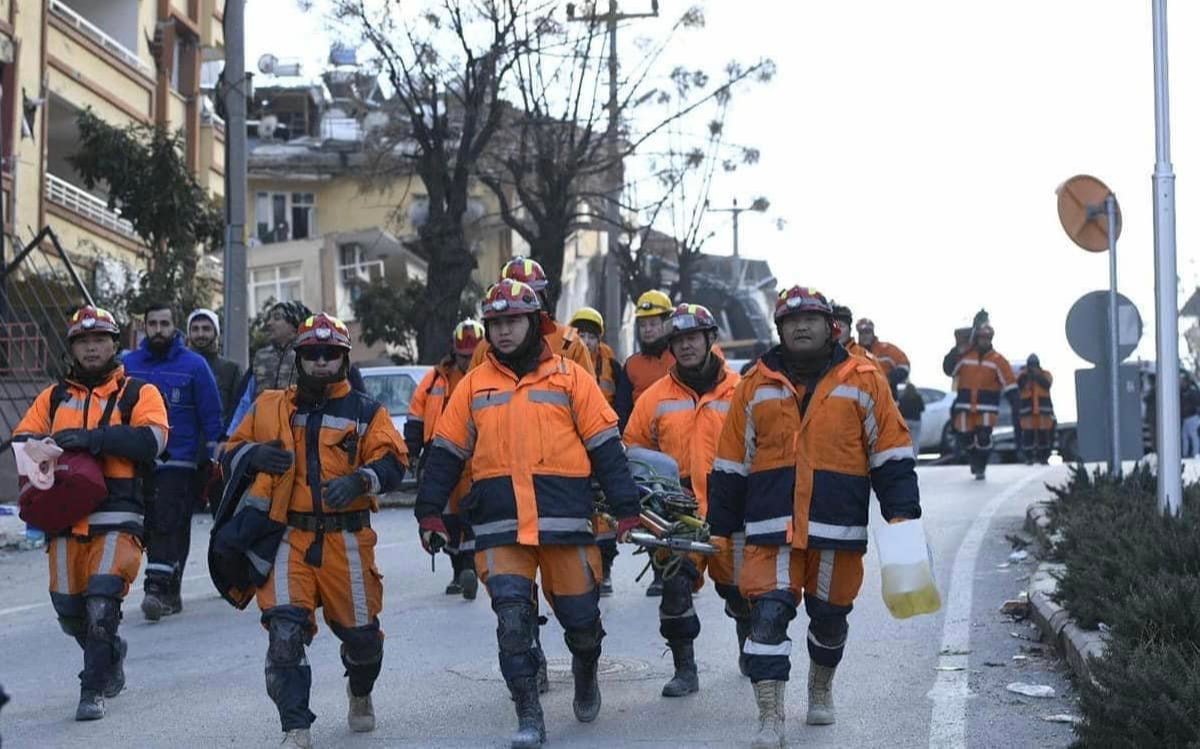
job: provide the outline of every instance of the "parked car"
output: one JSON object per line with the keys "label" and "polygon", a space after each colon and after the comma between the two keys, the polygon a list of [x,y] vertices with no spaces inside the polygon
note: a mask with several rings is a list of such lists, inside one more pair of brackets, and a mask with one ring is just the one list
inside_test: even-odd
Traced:
{"label": "parked car", "polygon": [[[366,367],[361,370],[367,395],[383,404],[387,408],[395,428],[402,434],[409,410],[409,406],[417,387],[431,367],[424,365],[404,365],[400,366],[380,366]],[[415,484],[415,472],[408,472],[403,483],[409,485]]]}
{"label": "parked car", "polygon": [[948,392],[935,388],[917,387],[926,408],[922,414],[920,433],[917,441],[922,452],[934,452],[944,454],[953,451],[952,436],[950,432],[950,410],[956,396],[953,392]]}

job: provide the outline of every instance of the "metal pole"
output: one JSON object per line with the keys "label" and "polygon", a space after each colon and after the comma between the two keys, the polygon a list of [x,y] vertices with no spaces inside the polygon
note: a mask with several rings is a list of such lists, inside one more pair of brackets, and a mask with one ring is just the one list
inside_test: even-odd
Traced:
{"label": "metal pole", "polygon": [[1157,496],[1160,512],[1177,516],[1181,511],[1181,493],[1179,377],[1174,175],[1170,157],[1170,143],[1166,0],[1152,0],[1155,96],[1156,158],[1153,180],[1156,322],[1156,434],[1158,457]]}
{"label": "metal pole", "polygon": [[225,356],[239,364],[244,370],[249,365],[249,350],[245,229],[247,177],[246,117],[245,28],[244,8],[245,0],[228,0],[225,7],[224,24],[226,51],[224,100],[227,118],[226,189],[226,236],[223,273],[224,279],[225,322],[222,338]]}
{"label": "metal pole", "polygon": [[[623,178],[621,161],[618,157],[619,118],[618,113],[618,77],[619,73],[617,40],[618,20],[617,0],[610,0],[607,18],[608,44],[609,49],[608,62],[609,85],[608,112],[608,122],[606,134],[606,144],[609,163],[609,191],[607,207],[608,230],[607,234],[608,250],[606,261],[608,268],[604,284],[604,313],[609,326],[616,331],[622,330],[622,275],[616,254],[620,236],[620,201]],[[609,341],[617,351],[617,355],[622,357],[628,354],[624,349],[623,337],[619,333]]]}
{"label": "metal pole", "polygon": [[1111,194],[1105,198],[1107,225],[1110,283],[1108,303],[1108,342],[1111,448],[1109,467],[1110,475],[1117,476],[1122,473],[1120,439],[1119,378],[1119,366],[1118,335],[1116,237],[1117,233],[1116,202],[1115,196]]}

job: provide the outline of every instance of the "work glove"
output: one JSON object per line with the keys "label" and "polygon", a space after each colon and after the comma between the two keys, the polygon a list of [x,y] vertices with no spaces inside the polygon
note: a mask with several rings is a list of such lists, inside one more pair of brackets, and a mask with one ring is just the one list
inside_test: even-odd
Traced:
{"label": "work glove", "polygon": [[629,535],[632,531],[641,527],[641,520],[638,515],[633,517],[625,518],[618,520],[617,533],[617,540],[622,543],[629,543]]}
{"label": "work glove", "polygon": [[85,451],[95,455],[99,454],[103,443],[104,427],[98,427],[90,430],[79,428],[63,430],[54,434],[53,439],[56,445],[65,451]]}
{"label": "work glove", "polygon": [[431,555],[435,554],[449,542],[449,535],[441,518],[435,515],[431,515],[420,519],[419,524],[421,544],[424,550]]}
{"label": "work glove", "polygon": [[293,465],[294,457],[292,452],[281,448],[282,443],[279,439],[260,445],[254,450],[250,459],[250,467],[255,470],[273,475],[281,475],[287,472]]}
{"label": "work glove", "polygon": [[322,501],[331,507],[337,509],[343,508],[367,491],[367,478],[357,471],[349,475],[344,476],[325,482],[322,486]]}

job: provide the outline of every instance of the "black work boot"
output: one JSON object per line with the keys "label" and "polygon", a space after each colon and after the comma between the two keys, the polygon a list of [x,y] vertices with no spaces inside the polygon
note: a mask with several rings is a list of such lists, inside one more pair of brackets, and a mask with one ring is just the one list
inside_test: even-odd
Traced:
{"label": "black work boot", "polygon": [[578,655],[572,655],[572,671],[574,679],[574,690],[573,710],[578,721],[588,723],[594,721],[598,715],[601,707],[601,697],[598,680],[598,660],[599,652],[594,655],[582,657]]}
{"label": "black work boot", "polygon": [[476,571],[471,567],[464,567],[458,574],[456,581],[460,589],[460,593],[465,600],[473,600],[476,598],[478,589],[478,579]]}
{"label": "black work boot", "polygon": [[738,663],[740,672],[744,677],[749,677],[749,657],[744,651],[745,643],[748,638],[751,627],[751,620],[748,618],[735,618],[738,642]]}
{"label": "black work boot", "polygon": [[167,592],[156,589],[146,590],[141,606],[141,610],[148,621],[155,622],[159,620],[168,613],[169,606],[166,601]]}
{"label": "black work boot", "polygon": [[104,699],[100,692],[94,690],[82,689],[80,698],[75,716],[75,721],[90,721],[105,718],[106,710]]}
{"label": "black work boot", "polygon": [[513,735],[510,746],[514,749],[537,749],[542,746],[546,739],[543,711],[540,702],[536,677],[519,677],[508,680],[508,684],[515,706],[518,722],[518,730]]}
{"label": "black work boot", "polygon": [[127,641],[117,636],[115,648],[116,661],[113,665],[111,675],[103,690],[103,697],[112,698],[118,695],[124,689],[126,681],[123,667],[128,648]]}
{"label": "black work boot", "polygon": [[540,642],[540,629],[541,617],[539,617],[539,630],[535,630],[534,639],[534,644],[531,651],[538,662],[538,667],[536,676],[537,690],[539,694],[544,694],[550,692],[550,687],[548,675],[548,663]]}
{"label": "black work boot", "polygon": [[663,687],[661,693],[663,697],[678,697],[697,692],[699,688],[698,674],[694,654],[694,645],[692,641],[673,641],[668,643],[672,653],[675,672],[673,677]]}

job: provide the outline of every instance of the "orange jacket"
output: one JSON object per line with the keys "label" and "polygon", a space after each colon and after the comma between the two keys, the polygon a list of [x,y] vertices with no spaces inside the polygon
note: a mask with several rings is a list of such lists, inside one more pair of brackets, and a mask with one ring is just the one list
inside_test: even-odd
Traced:
{"label": "orange jacket", "polygon": [[[573,327],[554,321],[556,328],[554,333],[546,335],[545,339],[554,354],[560,354],[582,366],[590,375],[595,376],[595,369],[586,345],[578,335],[578,331]],[[486,360],[486,355],[490,348],[490,344],[485,340],[476,347],[471,360],[470,369],[476,368]]]}
{"label": "orange jacket", "polygon": [[[140,534],[143,529],[144,501],[137,476],[139,464],[151,464],[166,446],[168,433],[168,415],[161,395],[155,386],[143,383],[130,413],[129,424],[123,424],[114,402],[99,458],[109,495],[95,512],[71,528],[71,534],[83,535],[117,529]],[[51,404],[57,384],[43,389],[13,431],[13,441],[37,439],[68,429],[97,427],[110,402],[119,401],[128,383],[123,367],[118,366],[103,382],[91,388],[70,380],[64,380],[67,398],[59,403],[51,420]]]}
{"label": "orange jacket", "polygon": [[1020,413],[1021,417],[1032,416],[1043,416],[1054,417],[1054,410],[1050,394],[1050,389],[1053,383],[1053,376],[1048,370],[1040,369],[1035,373],[1026,368],[1022,372],[1018,379],[1020,395]]}
{"label": "orange jacket", "polygon": [[876,339],[868,350],[878,362],[884,376],[890,380],[890,376],[893,370],[901,370],[907,375],[910,369],[910,362],[905,353],[896,345]]}
{"label": "orange jacket", "polygon": [[230,440],[221,460],[227,476],[239,468],[262,443],[278,440],[294,455],[293,467],[279,477],[262,472],[254,476],[241,501],[245,504],[267,512],[275,522],[286,523],[288,511],[311,513],[315,510],[310,485],[309,469],[315,463],[320,469],[319,484],[360,470],[368,480],[367,492],[340,509],[321,507],[325,514],[378,508],[376,494],[397,489],[408,463],[408,452],[385,407],[361,393],[352,390],[347,380],[330,386],[328,398],[320,409],[300,411],[296,402],[296,385],[284,390],[268,390],[258,397]]}
{"label": "orange jacket", "polygon": [[700,506],[701,514],[707,516],[707,479],[717,450],[718,439],[736,386],[741,376],[725,366],[722,359],[723,377],[710,392],[700,396],[680,381],[673,370],[651,386],[636,403],[623,435],[625,444],[660,451],[672,457],[679,466],[681,479],[688,479]]}
{"label": "orange jacket", "polygon": [[[410,454],[419,454],[432,442],[438,421],[453,391],[464,376],[450,356],[426,373],[413,396],[405,425],[405,438]],[[446,512],[456,515],[461,500],[471,487],[470,469],[464,471],[460,480],[449,498]]]}
{"label": "orange jacket", "polygon": [[885,519],[920,516],[919,496],[910,434],[875,363],[851,356],[840,346],[835,347],[832,361],[810,394],[802,384],[798,390],[785,375],[779,346],[764,354],[736,388],[720,438],[708,487],[709,519],[714,536],[729,536],[744,529],[747,544],[790,545],[797,548],[866,549],[869,496],[874,489]]}
{"label": "orange jacket", "polygon": [[594,362],[596,371],[596,377],[601,390],[609,406],[613,406],[615,401],[618,375],[621,366],[616,360],[615,352],[607,343],[600,342],[598,348],[598,361]]}
{"label": "orange jacket", "polygon": [[849,354],[859,356],[873,362],[877,360],[876,356],[869,350],[864,347],[851,337],[845,345],[846,350]]}
{"label": "orange jacket", "polygon": [[957,386],[957,398],[952,408],[954,412],[978,413],[998,417],[1001,397],[1012,397],[1016,392],[1017,384],[1009,362],[992,348],[984,354],[973,348],[959,357],[951,373]]}
{"label": "orange jacket", "polygon": [[635,517],[640,509],[637,492],[620,443],[615,412],[607,405],[593,375],[574,362],[554,353],[544,344],[538,368],[520,378],[490,354],[482,365],[469,371],[454,392],[442,416],[425,465],[414,511],[419,519],[439,513],[467,464],[474,482],[464,514],[473,527],[478,550],[504,545],[589,544],[595,542],[590,520],[594,509],[589,477],[595,474],[617,518]]}
{"label": "orange jacket", "polygon": [[666,375],[675,364],[675,360],[668,347],[657,357],[640,352],[634,354],[628,357],[624,365],[626,377],[629,381],[632,391],[632,402],[634,406],[644,392],[653,384]]}

